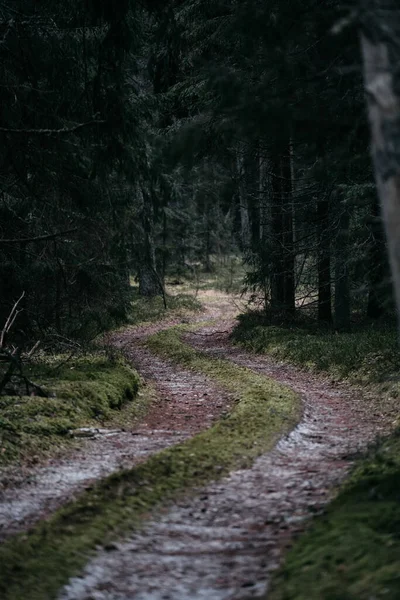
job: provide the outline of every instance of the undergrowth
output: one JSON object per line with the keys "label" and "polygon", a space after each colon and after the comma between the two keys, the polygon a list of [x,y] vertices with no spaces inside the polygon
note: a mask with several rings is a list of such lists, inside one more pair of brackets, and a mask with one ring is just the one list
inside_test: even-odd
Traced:
{"label": "undergrowth", "polygon": [[10,540],[0,548],[0,597],[4,600],[48,600],[55,597],[60,587],[72,576],[77,574],[97,547],[138,526],[150,510],[175,498],[192,488],[218,478],[235,468],[246,466],[257,456],[272,447],[278,436],[292,428],[299,418],[300,402],[296,394],[283,386],[228,362],[209,359],[182,343],[180,339],[181,329],[175,328],[152,337],[148,344],[158,352],[170,356],[187,367],[205,372],[214,377],[234,394],[236,401],[233,409],[211,428],[180,445],[165,450],[151,457],[144,463],[131,470],[120,472],[105,479],[74,502],[59,511],[47,522],[38,524],[33,530]]}
{"label": "undergrowth", "polygon": [[181,291],[183,293],[190,294],[213,290],[226,293],[234,294],[242,292],[245,273],[242,257],[234,254],[224,256],[220,256],[214,255],[210,256],[208,268],[199,263],[193,263],[183,268],[177,269],[175,274],[170,274],[166,279],[166,283],[169,288]]}
{"label": "undergrowth", "polygon": [[[400,430],[391,437],[378,443],[368,456],[360,459],[351,477],[328,508],[324,516],[316,518],[309,530],[295,542],[284,563],[273,579],[267,600],[376,600],[381,599],[398,600],[400,593]],[[347,379],[379,394],[382,412],[391,406],[388,397],[397,397],[399,393],[399,378],[400,356],[397,345],[397,328],[390,324],[355,326],[353,332],[337,334],[331,330],[304,325],[300,327],[276,327],[267,325],[261,316],[253,313],[241,317],[233,335],[234,340],[246,348],[261,353],[267,353],[280,360],[325,373],[336,379]],[[399,417],[398,406],[393,416]],[[378,404],[375,400],[375,411]]]}
{"label": "undergrowth", "polygon": [[189,312],[200,311],[202,307],[193,295],[182,293],[175,295],[169,294],[166,296],[167,308],[165,308],[163,299],[160,295],[153,298],[144,298],[139,295],[138,288],[132,287],[132,295],[131,308],[128,321],[131,325],[154,322],[170,317],[187,315]]}
{"label": "undergrowth", "polygon": [[273,578],[272,589],[268,595],[268,600],[398,600],[400,596],[400,430],[381,444],[354,471],[352,476],[333,503],[328,507],[326,515],[316,519],[310,530],[299,539],[287,556],[284,565]]}
{"label": "undergrowth", "polygon": [[376,383],[388,381],[388,376],[398,373],[400,366],[400,355],[397,343],[397,327],[393,324],[356,326],[351,333],[336,333],[331,329],[312,326],[272,326],[265,324],[262,315],[254,312],[240,316],[238,324],[233,333],[233,340],[247,349],[260,353],[267,353],[279,360],[283,360],[310,369],[327,372],[333,377],[339,379],[347,378],[358,383]]}
{"label": "undergrowth", "polygon": [[139,376],[121,359],[109,360],[104,353],[93,353],[63,362],[63,356],[43,356],[25,368],[25,373],[49,393],[49,398],[34,396],[0,396],[0,465],[19,458],[33,462],[58,446],[62,446],[68,443],[70,430],[83,426],[100,424],[112,420],[113,413],[120,410],[125,402],[133,399],[138,392]]}

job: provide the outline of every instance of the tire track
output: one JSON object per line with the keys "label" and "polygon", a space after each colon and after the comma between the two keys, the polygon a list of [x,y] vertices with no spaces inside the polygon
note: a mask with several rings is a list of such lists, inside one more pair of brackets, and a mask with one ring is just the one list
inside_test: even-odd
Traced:
{"label": "tire track", "polygon": [[[186,340],[196,348],[214,357],[225,358],[292,387],[303,396],[304,412],[301,422],[291,433],[280,440],[273,450],[257,459],[251,468],[234,472],[218,482],[197,490],[195,494],[176,504],[151,522],[141,531],[99,553],[87,566],[82,576],[71,579],[59,596],[60,600],[241,600],[263,597],[267,589],[269,573],[276,568],[294,536],[301,532],[312,515],[320,512],[333,495],[336,487],[345,477],[353,461],[354,454],[363,449],[379,434],[389,430],[384,417],[370,410],[361,394],[347,386],[333,386],[322,379],[232,347],[228,341],[229,326],[219,324],[186,336]],[[216,333],[222,328],[228,328],[225,334]]]}

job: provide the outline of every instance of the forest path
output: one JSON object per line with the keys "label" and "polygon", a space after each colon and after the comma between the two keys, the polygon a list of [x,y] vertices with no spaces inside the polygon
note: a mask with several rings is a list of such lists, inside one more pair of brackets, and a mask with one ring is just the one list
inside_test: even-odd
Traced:
{"label": "forest path", "polygon": [[[152,383],[151,403],[145,417],[138,422],[131,423],[127,422],[123,429],[110,429],[102,428],[76,432],[77,436],[82,435],[78,447],[34,467],[7,467],[0,472],[0,541],[14,534],[28,529],[40,520],[45,518],[99,480],[121,469],[129,469],[144,461],[150,456],[168,447],[179,443],[208,427],[225,411],[231,407],[231,396],[204,375],[189,372],[153,355],[140,344],[147,336],[182,322],[182,318],[130,328],[113,334],[112,343],[122,350],[144,379]],[[213,299],[204,312],[191,318],[200,321],[215,318],[223,312],[231,315],[238,310],[225,295],[213,294]]]}
{"label": "forest path", "polygon": [[300,423],[290,434],[280,439],[274,449],[258,458],[251,468],[236,471],[219,481],[205,486],[169,508],[139,531],[109,548],[101,551],[89,563],[80,577],[73,578],[61,593],[60,600],[240,600],[263,597],[267,588],[269,573],[278,566],[283,552],[295,534],[302,531],[308,518],[323,508],[333,495],[335,488],[345,477],[357,452],[365,448],[378,434],[388,431],[389,426],[386,419],[362,393],[344,384],[334,384],[330,381],[273,361],[267,357],[250,354],[230,345],[228,338],[233,322],[231,316],[226,314],[224,319],[185,335],[185,341],[213,357],[227,359],[290,386],[302,395],[304,412]]}

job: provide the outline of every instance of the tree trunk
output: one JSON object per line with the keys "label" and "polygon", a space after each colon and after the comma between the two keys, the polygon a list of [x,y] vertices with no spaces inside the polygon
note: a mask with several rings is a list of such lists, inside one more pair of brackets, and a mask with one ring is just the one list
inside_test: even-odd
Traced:
{"label": "tree trunk", "polygon": [[283,311],[284,301],[284,268],[283,263],[282,240],[283,223],[282,204],[281,182],[280,177],[280,161],[279,157],[273,157],[271,161],[272,173],[272,177],[271,184],[272,188],[271,209],[271,236],[272,240],[271,263],[271,310],[273,314],[278,314]]}
{"label": "tree trunk", "polygon": [[282,193],[283,201],[283,208],[282,223],[283,227],[282,238],[283,251],[284,255],[283,261],[284,271],[284,299],[285,311],[293,315],[295,311],[295,266],[293,228],[293,194],[292,159],[291,144],[287,149],[283,154],[281,158]]}
{"label": "tree trunk", "polygon": [[378,198],[375,196],[372,203],[370,230],[371,242],[369,252],[369,290],[367,310],[367,317],[371,319],[378,319],[384,312],[385,289],[389,274],[387,270],[386,245],[379,207]]}
{"label": "tree trunk", "polygon": [[146,297],[154,297],[162,294],[162,286],[158,275],[156,269],[155,250],[153,232],[154,228],[153,215],[153,208],[151,200],[148,195],[143,193],[142,219],[143,235],[143,242],[139,259],[139,295]]}
{"label": "tree trunk", "polygon": [[245,151],[242,145],[237,152],[237,175],[239,179],[239,197],[240,218],[241,232],[241,246],[243,251],[246,251],[250,249],[251,239],[250,220],[248,200],[246,184],[245,159]]}
{"label": "tree trunk", "polygon": [[361,39],[364,67],[364,78],[368,101],[369,117],[372,135],[372,148],[377,186],[388,242],[390,262],[393,278],[397,308],[400,316],[400,71],[399,66],[400,54],[399,50],[400,38],[400,12],[398,0],[362,0],[361,24],[362,26]]}
{"label": "tree trunk", "polygon": [[260,166],[259,157],[260,151],[257,143],[250,148],[245,157],[244,164],[245,179],[247,199],[247,205],[249,218],[250,240],[252,250],[255,251],[260,243]]}
{"label": "tree trunk", "polygon": [[294,265],[293,230],[292,174],[290,149],[288,145],[280,154],[271,161],[273,174],[272,179],[271,230],[272,243],[271,264],[271,308],[273,313],[287,315],[292,315],[295,311],[295,288]]}
{"label": "tree trunk", "polygon": [[330,236],[330,221],[329,198],[325,196],[317,202],[318,250],[318,321],[321,323],[332,323],[331,273],[331,259]]}
{"label": "tree trunk", "polygon": [[340,206],[341,212],[339,219],[339,229],[336,238],[335,261],[335,317],[334,321],[336,330],[341,331],[348,331],[350,328],[350,317],[351,313],[350,308],[349,276],[348,271],[348,262],[349,256],[348,252],[349,232],[350,216],[346,206]]}

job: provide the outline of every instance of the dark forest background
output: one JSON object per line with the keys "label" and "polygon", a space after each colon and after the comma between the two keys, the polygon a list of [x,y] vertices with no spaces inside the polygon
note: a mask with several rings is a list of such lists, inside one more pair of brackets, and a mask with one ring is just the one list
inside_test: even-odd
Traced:
{"label": "dark forest background", "polygon": [[305,311],[320,323],[333,325],[338,331],[349,329],[352,319],[378,319],[393,313],[384,238],[372,169],[356,19],[347,18],[352,8],[337,1],[263,0],[175,0],[134,2],[127,0],[11,1],[0,5],[0,323],[4,323],[17,299],[22,296],[15,335],[27,340],[46,334],[88,338],[125,319],[129,312],[134,278],[145,298],[164,293],[164,281],[171,277],[193,277],[194,270],[212,271],[218,261],[242,254],[246,266],[245,287],[272,322],[289,320]]}

